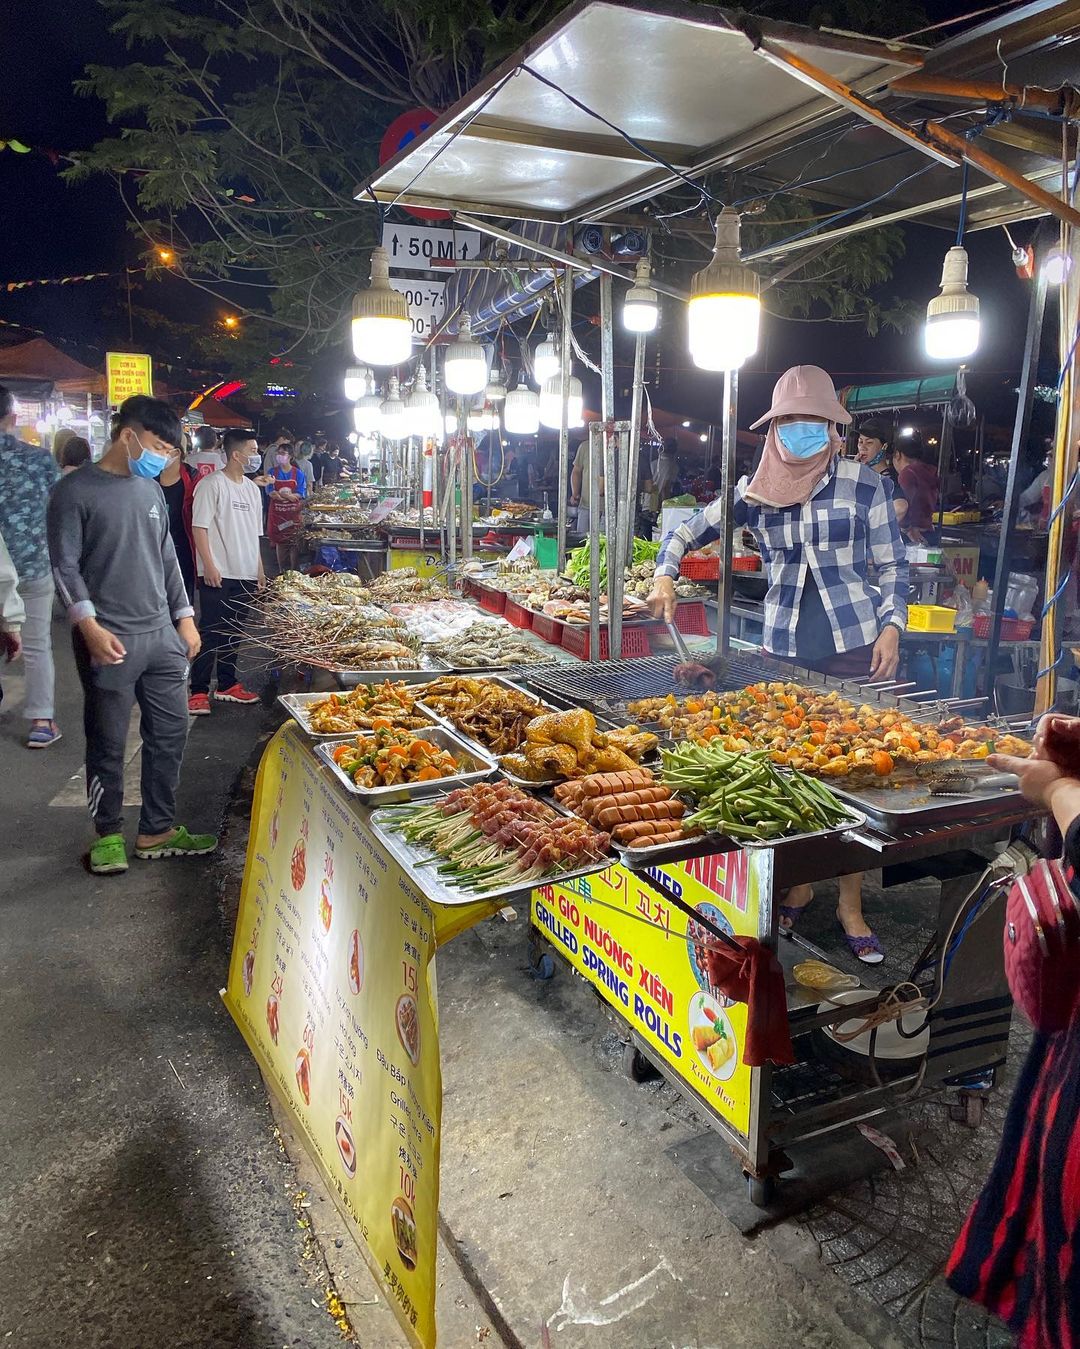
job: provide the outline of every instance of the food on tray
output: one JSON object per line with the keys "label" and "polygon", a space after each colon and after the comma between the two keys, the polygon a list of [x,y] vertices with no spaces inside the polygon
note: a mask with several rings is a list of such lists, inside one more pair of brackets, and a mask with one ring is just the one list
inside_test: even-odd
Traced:
{"label": "food on tray", "polygon": [[566,711],[549,713],[535,717],[527,724],[524,742],[516,752],[503,756],[501,763],[505,771],[517,778],[536,783],[579,777],[592,773],[633,771],[642,757],[657,747],[658,739],[653,733],[638,731],[636,725],[607,732],[598,731],[594,715],[586,709],[577,708]]}
{"label": "food on tray", "polygon": [[632,772],[599,774],[560,784],[554,790],[555,797],[561,804],[593,825],[609,831],[615,841],[631,848],[639,848],[683,841],[700,833],[700,829],[685,828],[681,821],[686,809],[671,789],[658,782],[651,770],[639,769]]}
{"label": "food on tray", "polygon": [[461,635],[477,624],[484,622],[483,614],[474,606],[459,600],[448,599],[437,602],[425,600],[396,601],[388,604],[388,609],[392,616],[402,622],[407,630],[426,643],[444,641]]}
{"label": "food on tray", "polygon": [[390,827],[401,833],[409,843],[425,848],[443,859],[436,869],[447,884],[479,893],[529,886],[551,876],[575,872],[605,858],[610,840],[608,834],[594,830],[581,819],[559,815],[551,807],[506,782],[458,788],[435,802],[410,804],[385,812]]}
{"label": "food on tray", "polygon": [[410,1204],[403,1196],[397,1196],[391,1207],[391,1222],[396,1246],[403,1264],[410,1270],[415,1268],[417,1260],[417,1233],[415,1219]]}
{"label": "food on tray", "polygon": [[519,690],[508,688],[491,680],[454,676],[446,676],[434,680],[419,691],[422,701],[440,716],[449,720],[462,732],[497,755],[515,749],[524,740],[527,725],[537,715],[547,710],[537,699]]}
{"label": "food on tray", "polygon": [[421,577],[414,568],[395,568],[376,577],[370,585],[371,602],[382,605],[393,603],[416,601],[441,602],[451,599],[451,593],[445,585],[433,578]]}
{"label": "food on tray", "polygon": [[662,753],[662,781],[668,786],[695,798],[698,809],[686,818],[686,824],[741,841],[763,841],[825,830],[852,818],[849,810],[826,786],[795,770],[781,772],[767,751],[729,752],[714,741],[708,744],[684,743]]}
{"label": "food on tray", "polygon": [[345,733],[372,729],[375,720],[388,721],[397,727],[412,729],[429,725],[428,719],[414,710],[417,699],[415,689],[404,683],[387,681],[378,684],[362,685],[346,693],[334,693],[306,707],[305,714],[310,730],[320,734]]}
{"label": "food on tray", "polygon": [[507,623],[486,621],[476,623],[461,635],[433,644],[429,649],[434,656],[455,668],[495,668],[547,662],[550,656]]}
{"label": "food on tray", "polygon": [[405,783],[431,781],[452,776],[461,770],[461,766],[451,753],[432,741],[397,728],[388,720],[376,718],[370,736],[358,736],[353,743],[339,746],[333,750],[332,758],[342,771],[348,775],[357,786],[364,788],[387,787]]}
{"label": "food on tray", "polygon": [[955,759],[984,758],[996,749],[1024,756],[1031,752],[1030,744],[991,726],[966,725],[959,717],[936,726],[912,721],[902,710],[866,704],[858,707],[835,691],[826,693],[792,682],[759,683],[734,692],[707,691],[682,698],[672,695],[629,702],[627,712],[641,721],[661,723],[677,739],[717,745],[734,753],[766,749],[775,762],[814,775],[842,777],[855,773],[886,780],[900,763],[933,762]]}

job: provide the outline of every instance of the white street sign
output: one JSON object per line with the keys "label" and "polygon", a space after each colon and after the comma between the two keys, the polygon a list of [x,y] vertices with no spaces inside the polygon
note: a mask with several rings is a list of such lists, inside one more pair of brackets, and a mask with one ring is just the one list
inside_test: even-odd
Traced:
{"label": "white street sign", "polygon": [[446,281],[430,281],[419,278],[407,278],[390,276],[389,281],[392,288],[406,296],[410,317],[412,321],[414,339],[425,341],[430,337],[445,314],[445,302]]}
{"label": "white street sign", "polygon": [[382,243],[389,255],[391,269],[404,270],[428,270],[447,262],[474,260],[479,256],[483,238],[478,231],[426,227],[418,224],[387,224],[383,226]]}

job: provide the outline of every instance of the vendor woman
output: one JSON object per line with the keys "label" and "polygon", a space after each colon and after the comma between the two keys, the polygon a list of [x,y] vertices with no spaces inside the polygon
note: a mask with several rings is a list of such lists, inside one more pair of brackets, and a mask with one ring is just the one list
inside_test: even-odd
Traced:
{"label": "vendor woman", "polygon": [[871,418],[859,427],[856,456],[858,462],[890,480],[893,491],[893,504],[897,520],[902,526],[909,507],[899,480],[898,473],[894,463],[892,444],[893,429],[889,422],[881,418]]}
{"label": "vendor woman", "polygon": [[[764,646],[767,653],[837,677],[881,681],[893,678],[899,664],[899,640],[907,619],[908,568],[887,479],[859,463],[840,457],[844,442],[836,429],[852,420],[838,400],[830,376],[817,366],[800,366],[787,370],[776,383],[770,408],[752,427],[769,424],[764,449],[757,471],[736,486],[733,524],[747,526],[758,539],[769,584],[764,607]],[[721,503],[717,500],[663,539],[649,604],[654,613],[673,620],[676,600],[674,586],[684,554],[719,538]],[[879,963],[884,951],[862,916],[861,875],[841,877],[838,916],[853,954],[866,963]],[[810,886],[792,888],[780,909],[783,925],[789,929],[812,898]],[[869,561],[876,566],[876,587],[869,580]]]}

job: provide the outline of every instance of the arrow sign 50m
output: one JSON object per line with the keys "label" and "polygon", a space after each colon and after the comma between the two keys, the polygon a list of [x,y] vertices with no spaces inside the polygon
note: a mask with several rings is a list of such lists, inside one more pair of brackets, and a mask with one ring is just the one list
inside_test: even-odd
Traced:
{"label": "arrow sign 50m", "polygon": [[441,264],[473,260],[479,256],[482,236],[479,232],[404,224],[387,224],[383,226],[382,243],[389,255],[391,268],[402,270],[435,270]]}

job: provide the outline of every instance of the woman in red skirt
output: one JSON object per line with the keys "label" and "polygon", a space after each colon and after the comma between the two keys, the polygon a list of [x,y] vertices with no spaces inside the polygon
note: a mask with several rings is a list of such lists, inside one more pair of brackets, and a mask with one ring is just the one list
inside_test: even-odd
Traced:
{"label": "woman in red skirt", "polygon": [[[1001,1318],[1016,1337],[1019,1349],[1080,1349],[1080,1009],[1079,995],[1067,1027],[1053,1033],[1037,1033],[1014,1092],[997,1158],[985,1186],[961,1232],[945,1273],[951,1287]],[[1041,737],[1032,760],[993,757],[995,766],[1018,774],[1025,797],[1052,812],[1064,838],[1064,859],[1074,894],[1080,895],[1080,776],[1070,776],[1047,758]],[[1080,721],[1054,717],[1054,734],[1073,746],[1068,761],[1080,765]],[[1080,950],[1069,972],[1080,993]]]}

